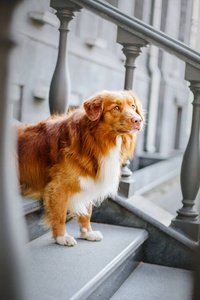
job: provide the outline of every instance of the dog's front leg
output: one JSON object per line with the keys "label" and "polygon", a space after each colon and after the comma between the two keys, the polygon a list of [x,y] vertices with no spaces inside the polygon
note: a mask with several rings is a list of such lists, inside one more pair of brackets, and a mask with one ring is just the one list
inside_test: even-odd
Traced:
{"label": "dog's front leg", "polygon": [[65,226],[67,210],[69,198],[69,196],[66,192],[66,189],[54,182],[50,182],[45,188],[45,192],[43,196],[43,201],[45,208],[46,217],[45,220],[51,227],[53,233],[53,237],[54,237],[57,243],[57,244],[65,246],[73,246],[77,244],[76,240],[71,236],[67,233]]}
{"label": "dog's front leg", "polygon": [[91,241],[99,241],[103,239],[103,237],[100,231],[92,231],[91,224],[90,225],[90,220],[92,212],[92,205],[90,205],[90,207],[88,211],[88,215],[80,216],[77,217],[77,220],[80,226],[81,238]]}

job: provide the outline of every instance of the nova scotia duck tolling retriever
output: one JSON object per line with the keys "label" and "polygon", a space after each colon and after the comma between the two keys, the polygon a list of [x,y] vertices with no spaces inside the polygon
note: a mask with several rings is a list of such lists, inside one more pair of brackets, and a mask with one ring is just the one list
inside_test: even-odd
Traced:
{"label": "nova scotia duck tolling retriever", "polygon": [[101,91],[83,102],[83,107],[62,115],[54,115],[35,125],[21,125],[17,126],[18,142],[18,160],[20,187],[23,196],[42,199],[45,210],[44,221],[51,229],[56,242],[61,245],[72,246],[76,245],[76,240],[66,232],[65,224],[67,212],[76,218],[80,226],[81,238],[92,241],[98,241],[103,238],[100,231],[92,231],[90,220],[93,205],[99,204],[107,197],[117,193],[121,166],[124,161],[133,156],[137,134],[143,127],[144,118],[141,104],[132,91],[119,91],[115,92]]}

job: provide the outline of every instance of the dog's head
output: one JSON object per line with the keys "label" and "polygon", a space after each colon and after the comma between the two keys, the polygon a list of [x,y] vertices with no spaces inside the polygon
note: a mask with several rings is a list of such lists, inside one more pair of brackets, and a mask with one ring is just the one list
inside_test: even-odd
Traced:
{"label": "dog's head", "polygon": [[110,131],[114,132],[118,134],[131,133],[141,130],[143,126],[144,121],[144,117],[143,110],[141,104],[132,91],[125,91],[113,92],[103,91],[93,96],[84,102],[84,108],[87,116],[91,121],[96,122],[100,122],[106,124]]}

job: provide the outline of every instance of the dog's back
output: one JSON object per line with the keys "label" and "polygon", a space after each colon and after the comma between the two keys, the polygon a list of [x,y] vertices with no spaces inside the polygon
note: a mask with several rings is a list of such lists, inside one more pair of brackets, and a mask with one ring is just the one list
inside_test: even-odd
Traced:
{"label": "dog's back", "polygon": [[35,125],[20,125],[17,127],[18,143],[18,156],[19,174],[22,193],[26,196],[32,196],[41,199],[43,191],[46,185],[51,179],[53,175],[53,169],[60,164],[62,165],[64,158],[64,154],[66,160],[66,155],[71,156],[75,155],[76,149],[79,143],[81,134],[80,129],[80,118],[81,114],[79,110],[69,116],[65,115],[57,116],[59,115],[52,116],[41,122]]}

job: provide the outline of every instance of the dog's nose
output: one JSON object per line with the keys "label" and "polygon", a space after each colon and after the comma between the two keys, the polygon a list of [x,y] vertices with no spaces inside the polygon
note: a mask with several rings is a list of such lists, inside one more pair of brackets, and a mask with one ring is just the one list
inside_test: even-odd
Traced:
{"label": "dog's nose", "polygon": [[140,124],[142,121],[141,117],[139,115],[134,117],[131,119],[131,122],[134,124]]}

